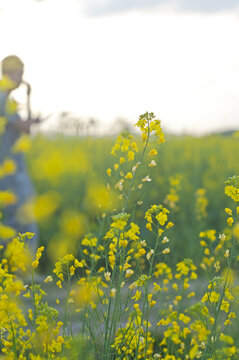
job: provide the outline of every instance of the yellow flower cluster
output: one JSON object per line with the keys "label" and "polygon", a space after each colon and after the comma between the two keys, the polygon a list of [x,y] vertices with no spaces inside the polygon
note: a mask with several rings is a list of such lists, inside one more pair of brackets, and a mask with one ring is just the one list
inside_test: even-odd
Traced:
{"label": "yellow flower cluster", "polygon": [[15,153],[25,153],[30,151],[31,147],[31,140],[29,136],[30,135],[25,135],[25,134],[18,138],[18,139],[15,143],[12,150],[14,154]]}
{"label": "yellow flower cluster", "polygon": [[[145,350],[146,343],[146,335],[143,329],[138,330],[132,323],[129,323],[123,328],[118,329],[116,335],[114,344],[110,347],[115,350],[115,360],[135,358],[136,359],[142,359],[144,358],[151,359],[153,354],[153,346],[155,341],[150,333],[147,337],[148,346]],[[137,312],[137,307],[135,311]]]}
{"label": "yellow flower cluster", "polygon": [[73,263],[75,259],[74,255],[70,254],[66,254],[64,257],[55,263],[55,268],[53,269],[53,273],[55,273],[59,280],[56,283],[59,288],[62,288],[62,283],[64,280],[64,275],[69,275],[69,273],[72,277],[74,274],[75,268],[73,264]]}
{"label": "yellow flower cluster", "polygon": [[[27,250],[25,241],[31,239],[33,234],[27,233],[14,239],[8,245],[4,254],[5,256],[2,260],[0,266],[0,306],[1,350],[7,360],[14,359],[28,360],[29,359],[44,359],[48,358],[55,359],[65,358],[56,354],[62,354],[64,339],[60,334],[60,329],[64,323],[56,320],[58,312],[42,302],[42,296],[46,294],[39,286],[32,283],[30,287],[24,286],[23,282],[18,278],[17,273],[21,270],[26,271],[30,265],[28,258],[30,255]],[[29,309],[27,315],[22,309],[20,298],[21,296],[32,298],[34,309]],[[40,259],[43,249],[42,247],[38,249],[35,258],[37,262]],[[35,267],[33,261],[33,271]]]}
{"label": "yellow flower cluster", "polygon": [[41,258],[42,254],[43,250],[44,252],[44,248],[43,246],[39,248],[38,247],[38,251],[37,249],[35,260],[32,262],[32,266],[35,268],[37,268],[39,264],[39,259]]}
{"label": "yellow flower cluster", "polygon": [[225,189],[225,194],[230,197],[235,201],[233,202],[239,202],[239,176],[235,176],[228,178],[228,180],[224,183],[226,184]]}
{"label": "yellow flower cluster", "polygon": [[146,113],[140,116],[138,121],[135,126],[137,126],[140,130],[142,135],[142,139],[144,143],[148,140],[150,133],[154,133],[157,139],[158,143],[162,143],[165,142],[164,135],[162,131],[161,125],[161,121],[155,118],[155,114],[151,113],[146,112]]}
{"label": "yellow flower cluster", "polygon": [[0,178],[10,175],[14,174],[16,171],[16,165],[14,161],[15,160],[8,158],[10,159],[4,159],[3,163],[0,166]]}
{"label": "yellow flower cluster", "polygon": [[17,197],[13,192],[7,191],[0,191],[0,206],[3,207],[9,206],[15,204],[17,201]]}
{"label": "yellow flower cluster", "polygon": [[181,187],[181,175],[174,175],[176,176],[172,176],[169,178],[170,186],[169,193],[167,194],[164,202],[171,210],[178,211],[179,209],[178,205],[179,199],[179,194]]}
{"label": "yellow flower cluster", "polygon": [[195,194],[196,196],[196,214],[197,218],[199,221],[205,218],[206,218],[207,214],[208,199],[206,197],[206,190],[202,188],[201,188],[197,190]]}
{"label": "yellow flower cluster", "polygon": [[[152,205],[150,209],[146,211],[145,215],[145,219],[147,220],[146,228],[150,231],[153,231],[153,225],[155,225],[157,229],[159,236],[163,234],[164,230],[162,227],[165,226],[165,230],[171,228],[174,224],[170,221],[168,221],[168,216],[169,210],[162,205]],[[154,220],[156,220],[156,224],[154,224]]]}

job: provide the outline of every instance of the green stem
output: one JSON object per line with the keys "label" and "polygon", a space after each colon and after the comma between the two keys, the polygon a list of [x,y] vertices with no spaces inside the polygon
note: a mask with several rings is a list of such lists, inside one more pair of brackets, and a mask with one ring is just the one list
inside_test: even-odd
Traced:
{"label": "green stem", "polygon": [[[147,352],[148,332],[148,314],[149,310],[148,305],[148,294],[149,278],[146,282],[145,291],[145,296],[143,306],[143,310],[142,315],[141,322],[140,326],[142,326],[145,312],[145,306],[146,308],[146,315],[147,319],[146,328],[145,349],[145,355]],[[159,243],[159,239],[160,237],[158,233],[158,228],[157,230],[157,236],[156,241],[155,250],[152,256],[152,259],[150,263],[149,276],[150,279],[151,277],[153,272],[154,266],[154,262],[157,251],[157,250]],[[138,339],[136,351],[136,358],[137,360],[139,345],[140,339],[140,335],[139,333]],[[146,359],[146,354],[145,357]]]}
{"label": "green stem", "polygon": [[[116,337],[115,336],[117,324],[118,324],[120,316],[120,312],[121,296],[121,285],[123,276],[123,272],[121,269],[117,285],[116,292],[115,309],[115,314],[114,318],[112,322],[113,326],[113,333],[112,338]],[[121,266],[123,266],[123,264],[121,261]]]}
{"label": "green stem", "polygon": [[34,274],[34,270],[32,270],[32,279],[31,283],[32,291],[32,297],[34,312],[34,322],[33,327],[34,325],[34,329],[36,329],[36,325],[37,311],[35,296],[35,287]]}
{"label": "green stem", "polygon": [[91,326],[90,327],[87,323],[86,325],[93,341],[95,352],[98,358],[99,353],[98,352],[99,348],[98,350],[98,345],[95,339]]}
{"label": "green stem", "polygon": [[228,267],[226,276],[223,288],[220,296],[219,305],[218,305],[215,317],[215,320],[210,334],[209,339],[207,342],[206,347],[205,347],[203,355],[202,360],[204,360],[206,355],[207,355],[207,351],[210,343],[211,343],[212,340],[211,340],[214,336],[215,331],[217,323],[218,317],[219,317],[220,309],[222,302],[222,301],[224,297],[226,287],[230,269],[229,263],[228,262]]}
{"label": "green stem", "polygon": [[[105,330],[104,343],[103,356],[103,360],[107,360],[109,355],[108,352],[110,340],[111,328],[112,326],[109,327],[110,321],[110,317],[112,301],[111,296],[109,299],[107,315],[106,322]],[[115,274],[116,265],[115,263],[112,273],[112,283],[116,275]],[[120,234],[118,236],[116,248],[116,254],[117,254],[119,246],[119,242]],[[113,312],[114,314],[114,309]],[[115,310],[115,307],[114,308]]]}
{"label": "green stem", "polygon": [[105,328],[104,344],[103,353],[103,360],[107,360],[107,356],[108,357],[106,353],[106,349],[108,348],[108,332],[110,317],[112,301],[111,298],[109,299],[108,308],[106,321]]}
{"label": "green stem", "polygon": [[65,337],[66,323],[67,325],[68,317],[68,303],[70,291],[70,275],[69,266],[67,266],[67,294],[65,304],[64,318],[63,331],[63,337]]}
{"label": "green stem", "polygon": [[[135,173],[134,171],[130,186],[125,202],[125,204],[122,210],[122,212],[125,212],[127,208],[129,198],[133,187],[136,175],[138,168],[136,168]],[[149,122],[148,123],[148,136],[141,155],[139,162],[141,164],[147,147],[149,142],[149,137],[150,133]]]}
{"label": "green stem", "polygon": [[[113,337],[114,339],[117,323],[118,325],[120,311],[119,310],[121,294],[120,289],[121,284],[122,280],[123,272],[122,270],[125,256],[125,252],[124,250],[124,254],[121,253],[120,260],[120,265],[119,263],[120,269],[119,278],[118,278],[116,290],[116,297],[114,305],[112,317],[107,341],[106,354],[106,359],[108,359],[108,355],[110,355],[110,347]],[[116,253],[116,259],[117,257],[117,253],[119,256],[119,244],[120,234],[119,234],[117,242]],[[114,271],[114,273],[112,277],[112,283],[116,275],[116,271]]]}
{"label": "green stem", "polygon": [[146,295],[145,293],[146,299],[146,328],[145,345],[145,359],[147,358],[147,354],[148,340],[148,323],[149,313],[149,309],[148,292],[148,283],[147,281],[146,291]]}
{"label": "green stem", "polygon": [[227,267],[227,272],[224,284],[220,297],[220,299],[216,314],[215,319],[211,333],[208,341],[204,350],[203,356],[202,360],[204,360],[207,353],[208,348],[215,331],[218,318],[223,298],[224,298],[225,290],[227,286],[228,279],[231,266],[233,250],[235,245],[235,240],[233,237],[233,239],[230,251],[230,255],[227,261],[228,266]]}
{"label": "green stem", "polygon": [[15,333],[12,322],[11,323],[11,328],[12,334],[13,346],[14,356],[14,360],[17,360],[18,358],[17,354],[16,341]]}

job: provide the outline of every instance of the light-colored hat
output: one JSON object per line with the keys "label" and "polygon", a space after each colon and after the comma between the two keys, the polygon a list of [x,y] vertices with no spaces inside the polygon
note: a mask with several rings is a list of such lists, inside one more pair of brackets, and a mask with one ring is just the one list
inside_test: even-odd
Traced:
{"label": "light-colored hat", "polygon": [[12,55],[5,57],[2,61],[2,72],[4,73],[24,67],[24,65],[20,58],[14,55]]}

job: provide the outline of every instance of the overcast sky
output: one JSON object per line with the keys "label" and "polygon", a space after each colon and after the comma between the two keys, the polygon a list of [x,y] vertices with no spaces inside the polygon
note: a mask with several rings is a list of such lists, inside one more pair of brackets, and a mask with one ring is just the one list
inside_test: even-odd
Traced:
{"label": "overcast sky", "polygon": [[[35,111],[41,111],[44,116],[50,113],[56,114],[62,111],[69,111],[84,117],[95,117],[107,126],[118,117],[124,117],[134,124],[137,120],[138,115],[146,111],[153,111],[162,121],[165,128],[175,132],[184,131],[198,133],[235,127],[239,130],[239,48],[238,44],[239,26],[239,0],[85,0],[0,0],[0,59],[12,53],[19,55],[25,63],[25,77],[32,85],[32,106]],[[23,102],[23,89],[19,96]]]}
{"label": "overcast sky", "polygon": [[208,13],[212,13],[236,10],[239,8],[239,4],[238,0],[84,0],[80,2],[84,5],[84,10],[86,14],[96,16],[115,13],[123,12],[127,12],[131,10],[153,10],[158,9],[162,10],[162,6],[171,6],[174,10],[178,11],[187,12]]}

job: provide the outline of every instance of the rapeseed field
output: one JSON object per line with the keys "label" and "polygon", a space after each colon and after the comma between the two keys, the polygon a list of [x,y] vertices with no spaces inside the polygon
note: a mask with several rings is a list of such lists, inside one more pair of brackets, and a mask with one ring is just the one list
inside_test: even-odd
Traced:
{"label": "rapeseed field", "polygon": [[[239,139],[236,134],[228,136],[214,135],[197,138],[186,136],[179,137],[164,135],[160,121],[150,112],[140,116],[136,125],[141,135],[133,135],[126,131],[115,138],[45,137],[41,135],[33,139],[27,160],[37,196],[22,207],[19,216],[22,220],[32,218],[37,220],[40,230],[40,243],[37,251],[33,254],[28,246],[33,236],[30,232],[19,234],[0,223],[0,234],[4,242],[1,246],[0,281],[0,359],[12,360],[74,359],[125,360],[142,359],[147,360],[238,359],[239,347],[237,334],[238,322],[238,286],[236,276],[238,268],[239,214],[239,167],[238,159]],[[0,203],[1,209],[17,201],[14,192],[0,192]],[[0,170],[1,178],[16,171],[13,161],[6,160]],[[22,138],[14,151],[26,151],[30,148],[29,138]],[[39,274],[43,275],[43,281],[38,280]]]}

